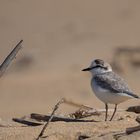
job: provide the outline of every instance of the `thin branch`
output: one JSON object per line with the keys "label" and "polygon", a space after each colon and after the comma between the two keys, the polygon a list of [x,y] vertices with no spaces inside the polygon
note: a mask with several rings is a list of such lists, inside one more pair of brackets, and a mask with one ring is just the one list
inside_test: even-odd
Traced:
{"label": "thin branch", "polygon": [[55,113],[58,109],[60,105],[60,104],[64,103],[65,99],[62,98],[55,106],[48,121],[44,126],[37,138],[36,140],[39,140],[40,136],[41,138],[45,130],[53,118],[53,117]]}
{"label": "thin branch", "polygon": [[16,56],[16,55],[21,48],[21,43],[22,45],[23,40],[21,40],[10,53],[5,59],[1,65],[0,66],[0,78],[2,76],[11,62]]}

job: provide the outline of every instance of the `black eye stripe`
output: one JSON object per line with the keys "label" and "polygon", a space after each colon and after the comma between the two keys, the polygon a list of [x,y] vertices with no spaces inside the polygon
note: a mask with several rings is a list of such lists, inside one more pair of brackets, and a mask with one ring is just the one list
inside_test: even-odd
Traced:
{"label": "black eye stripe", "polygon": [[102,69],[108,70],[108,67],[105,67],[100,65],[96,65],[96,66],[91,67],[81,70],[84,71],[89,71],[95,68],[104,68]]}

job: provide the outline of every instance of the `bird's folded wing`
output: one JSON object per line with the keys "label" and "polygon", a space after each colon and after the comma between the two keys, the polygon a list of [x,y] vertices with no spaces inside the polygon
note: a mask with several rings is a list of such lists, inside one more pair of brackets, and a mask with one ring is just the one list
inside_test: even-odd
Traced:
{"label": "bird's folded wing", "polygon": [[132,90],[130,90],[127,84],[124,80],[125,79],[123,79],[118,75],[113,72],[107,72],[109,73],[97,75],[94,77],[96,81],[96,83],[102,87],[103,88],[107,90],[110,90],[115,93],[124,93],[135,98],[139,98],[137,95],[133,94]]}

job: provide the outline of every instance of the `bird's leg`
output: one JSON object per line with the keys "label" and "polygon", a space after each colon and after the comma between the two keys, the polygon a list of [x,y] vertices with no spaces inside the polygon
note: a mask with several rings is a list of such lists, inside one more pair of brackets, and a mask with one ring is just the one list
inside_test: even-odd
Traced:
{"label": "bird's leg", "polygon": [[108,109],[108,104],[105,104],[106,113],[105,116],[105,121],[107,121]]}
{"label": "bird's leg", "polygon": [[117,108],[117,104],[115,104],[115,106],[114,111],[110,120],[111,122],[116,112]]}

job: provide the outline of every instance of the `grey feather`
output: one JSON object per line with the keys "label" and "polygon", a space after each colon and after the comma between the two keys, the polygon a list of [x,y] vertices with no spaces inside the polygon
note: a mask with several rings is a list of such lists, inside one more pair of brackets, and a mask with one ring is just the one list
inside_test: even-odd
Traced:
{"label": "grey feather", "polygon": [[118,75],[113,72],[107,72],[107,73],[96,75],[93,77],[97,84],[98,85],[102,88],[109,90],[115,93],[124,93],[135,98],[139,98],[140,97],[134,94],[133,93],[131,89],[130,90],[127,84],[124,80],[125,79],[123,79]]}

